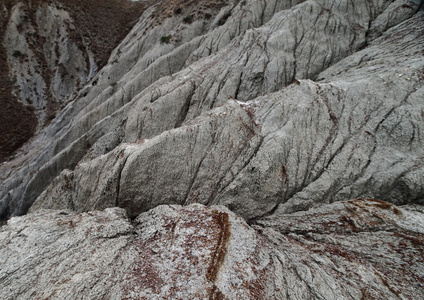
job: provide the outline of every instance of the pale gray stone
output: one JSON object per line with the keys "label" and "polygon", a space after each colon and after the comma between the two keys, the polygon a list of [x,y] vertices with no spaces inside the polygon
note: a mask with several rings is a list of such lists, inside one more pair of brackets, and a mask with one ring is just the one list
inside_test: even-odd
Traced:
{"label": "pale gray stone", "polygon": [[[423,41],[420,32],[422,11],[410,17],[420,6],[414,2],[409,3],[413,10],[396,10],[398,14],[381,30],[374,31],[372,44],[360,52],[355,51],[367,45],[370,23],[393,15],[391,11],[404,4],[385,1],[369,1],[359,2],[322,0],[318,1],[249,3],[228,3],[214,20],[184,24],[176,16],[152,26],[156,5],[145,12],[134,29],[112,55],[110,61],[80,93],[79,97],[65,108],[48,128],[35,139],[18,158],[0,167],[2,216],[23,214],[64,169],[74,170],[79,163],[97,164],[96,156],[106,154],[123,141],[127,144],[146,139],[170,140],[159,143],[173,149],[164,159],[154,162],[146,156],[150,152],[142,149],[135,154],[145,157],[148,164],[168,163],[173,155],[187,153],[188,144],[171,146],[172,140],[190,127],[193,120],[206,129],[199,134],[185,135],[184,139],[205,139],[209,109],[224,105],[228,129],[217,128],[219,132],[233,131],[242,126],[253,129],[255,137],[250,143],[249,134],[234,143],[248,148],[240,155],[230,149],[231,137],[216,140],[220,145],[215,151],[226,152],[228,156],[202,162],[203,153],[198,151],[189,165],[178,160],[173,162],[179,174],[193,173],[200,164],[200,176],[207,177],[208,172],[214,173],[214,177],[201,183],[189,175],[161,190],[147,188],[142,196],[149,204],[146,209],[160,203],[189,203],[196,200],[190,196],[192,183],[196,193],[204,194],[198,202],[225,204],[249,219],[271,211],[279,204],[289,203],[281,208],[289,211],[308,207],[317,202],[326,202],[360,196],[371,196],[398,203],[421,201],[420,142],[416,134],[420,131],[420,96],[421,57],[418,50]],[[245,107],[246,114],[252,116],[251,125],[229,113],[233,99],[257,102],[257,108]],[[166,164],[154,170],[154,178],[168,185]],[[160,35],[177,32],[186,38],[172,40],[171,44],[160,43]],[[383,130],[397,129],[390,144]],[[231,11],[228,18],[222,26],[218,19]],[[294,79],[302,84],[283,88]],[[212,165],[219,161],[221,171],[215,172]],[[271,126],[284,126],[283,130],[272,132]],[[138,175],[123,174],[135,182]],[[320,79],[315,84],[301,78]],[[168,131],[182,126],[189,126],[179,131]],[[386,172],[388,166],[397,165],[391,172]],[[126,196],[126,188],[135,189],[126,185],[121,191]],[[405,115],[416,115],[410,122]],[[217,127],[224,126],[217,120],[213,120]],[[407,146],[411,138],[415,141],[413,146]],[[280,107],[292,110],[289,114]]]}
{"label": "pale gray stone", "polygon": [[306,212],[270,217],[251,226],[223,206],[206,207],[198,204],[183,207],[175,205],[159,206],[138,216],[133,222],[129,221],[123,209],[115,208],[85,213],[77,213],[67,210],[51,211],[43,209],[25,216],[10,219],[7,225],[0,228],[0,282],[0,290],[3,299],[25,298],[92,299],[329,299],[411,299],[423,297],[423,259],[424,221],[423,211],[412,207],[400,208],[383,201],[369,200],[352,200],[323,206]]}

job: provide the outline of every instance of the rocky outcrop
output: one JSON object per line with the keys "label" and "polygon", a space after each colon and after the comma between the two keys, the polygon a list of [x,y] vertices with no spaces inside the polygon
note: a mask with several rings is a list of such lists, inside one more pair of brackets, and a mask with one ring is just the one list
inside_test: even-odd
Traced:
{"label": "rocky outcrop", "polygon": [[67,210],[57,211],[41,211],[22,217],[12,218],[0,231],[1,292],[3,299],[25,298],[96,299],[349,299],[411,299],[424,297],[423,275],[424,215],[422,208],[411,206],[401,208],[382,201],[358,199],[324,206],[305,212],[268,218],[251,226],[223,206],[207,207],[197,204],[184,207],[171,205],[160,206],[139,216],[132,222],[128,220],[124,210],[116,208],[80,214]]}
{"label": "rocky outcrop", "polygon": [[[69,181],[57,180],[39,197],[33,209],[71,207],[79,211],[109,207],[111,203],[126,208],[131,216],[164,203],[187,204],[196,202],[204,204],[224,204],[246,219],[253,219],[276,211],[289,212],[306,209],[317,204],[358,197],[374,197],[399,204],[422,203],[422,151],[420,134],[422,127],[421,105],[423,60],[417,60],[417,50],[423,42],[420,30],[411,31],[412,25],[421,20],[419,15],[386,34],[365,49],[340,62],[319,75],[320,82],[300,80],[281,90],[245,103],[232,99],[227,100],[225,105],[210,111],[191,121],[190,112],[200,107],[196,102],[197,82],[188,80],[184,71],[168,84],[163,84],[157,94],[165,94],[152,102],[153,92],[126,106],[116,114],[128,115],[123,139],[134,143],[123,144],[107,154],[94,159],[83,160],[73,171]],[[97,184],[86,187],[89,174],[95,170]],[[52,203],[53,199],[63,199],[64,194],[70,202],[65,206]],[[387,68],[388,64],[400,62],[398,68]],[[89,197],[83,191],[87,189],[98,196]],[[70,181],[72,188],[63,189]],[[111,200],[106,200],[105,194],[110,194]],[[110,172],[112,164],[117,172]]]}

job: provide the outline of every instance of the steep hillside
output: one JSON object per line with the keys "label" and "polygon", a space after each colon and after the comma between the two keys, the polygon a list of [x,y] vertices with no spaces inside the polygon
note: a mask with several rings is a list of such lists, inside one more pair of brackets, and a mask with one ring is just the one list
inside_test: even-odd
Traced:
{"label": "steep hillside", "polygon": [[121,0],[106,1],[43,1],[39,0],[25,1],[6,0],[1,2],[2,15],[0,33],[1,52],[0,63],[2,67],[0,76],[2,88],[1,93],[0,161],[6,159],[34,134],[36,130],[40,130],[55,117],[58,110],[75,97],[78,91],[93,77],[97,70],[105,64],[111,52],[125,36],[148,4]]}
{"label": "steep hillside", "polygon": [[[157,4],[147,10],[129,34],[113,52],[108,63],[30,146],[28,153],[2,167],[2,213],[6,216],[24,213],[40,195],[39,203],[50,203],[55,199],[71,199],[70,206],[78,210],[96,209],[116,205],[127,208],[133,215],[162,203],[219,203],[227,205],[247,218],[256,218],[280,207],[289,210],[308,207],[317,202],[328,202],[353,197],[375,197],[401,204],[422,200],[420,161],[419,119],[398,116],[400,111],[409,115],[421,110],[419,99],[421,83],[422,41],[419,2],[377,1],[353,4],[341,2],[336,6],[330,0],[319,2],[228,2],[225,7],[212,7],[205,10],[211,17],[186,22],[184,16],[200,10],[202,2],[170,17],[162,16],[163,4]],[[386,132],[400,136],[391,144]],[[99,185],[87,184],[94,175]],[[320,78],[321,82],[301,81]],[[141,167],[147,172],[136,172]],[[63,184],[72,188],[62,189]]]}
{"label": "steep hillside", "polygon": [[[112,52],[102,68],[88,76],[90,68],[101,66],[102,58],[93,54],[103,43],[100,38],[91,49],[90,36],[81,39],[86,51],[77,52],[87,73],[79,88],[65,90],[76,94],[38,135],[22,147],[18,155],[0,166],[0,217],[9,223],[0,230],[5,245],[0,248],[0,279],[5,279],[4,290],[10,299],[21,296],[74,298],[75,293],[84,298],[161,299],[165,298],[204,299],[407,299],[423,296],[424,205],[424,5],[420,0],[326,0],[166,1],[151,2],[133,27]],[[78,20],[71,10],[68,15],[63,6],[54,6],[63,20]],[[83,251],[98,253],[87,259],[94,267],[89,270],[85,266]],[[26,269],[16,262],[24,261],[28,254],[33,264]],[[18,246],[26,250],[10,256]],[[86,16],[77,22],[92,22]],[[50,5],[38,13],[45,15]]]}

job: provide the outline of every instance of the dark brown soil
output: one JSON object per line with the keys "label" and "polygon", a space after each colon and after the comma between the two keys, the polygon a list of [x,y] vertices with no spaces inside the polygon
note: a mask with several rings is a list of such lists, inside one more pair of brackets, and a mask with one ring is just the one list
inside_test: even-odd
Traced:
{"label": "dark brown soil", "polygon": [[209,19],[213,16],[210,13],[211,11],[218,12],[220,8],[228,4],[227,1],[221,0],[165,0],[161,1],[155,1],[158,3],[158,7],[155,13],[155,21],[154,25],[160,24],[163,20],[169,17],[176,15],[181,15],[182,21],[184,23],[191,23],[197,19]]}
{"label": "dark brown soil", "polygon": [[[3,46],[4,33],[6,29],[7,22],[9,18],[8,14],[1,13],[0,22],[0,162],[5,160],[17,149],[24,144],[27,140],[33,136],[38,122],[36,117],[31,107],[25,106],[16,99],[12,93],[13,87],[13,83],[9,77],[9,65],[8,65],[6,52]],[[5,5],[9,12],[11,8],[17,1],[15,0],[0,0],[0,6]]]}
{"label": "dark brown soil", "polygon": [[[128,0],[29,0],[23,0],[28,9],[29,22],[35,19],[35,13],[38,6],[47,3],[56,3],[68,11],[75,22],[76,28],[72,35],[72,39],[82,46],[84,42],[89,45],[94,54],[97,64],[100,68],[105,65],[111,52],[126,35],[136,22],[141,14],[153,2],[132,2]],[[23,105],[13,94],[14,84],[9,75],[9,67],[6,52],[3,46],[4,36],[12,7],[19,1],[15,0],[0,0],[0,9],[4,6],[6,10],[0,12],[0,162],[7,160],[12,154],[34,135],[38,122],[32,107]],[[51,94],[47,90],[48,115],[53,117],[60,107]],[[34,36],[34,45],[39,48],[37,58],[41,65],[45,65],[45,59],[42,49],[43,42],[38,40],[39,36]],[[46,65],[41,74],[48,86],[52,75]]]}
{"label": "dark brown soil", "polygon": [[144,1],[133,2],[128,0],[58,0],[70,14],[75,21],[77,31],[74,39],[83,39],[90,44],[90,47],[96,58],[96,63],[101,67],[105,65],[109,57],[110,53],[122,40],[133,27],[142,13],[152,3]]}

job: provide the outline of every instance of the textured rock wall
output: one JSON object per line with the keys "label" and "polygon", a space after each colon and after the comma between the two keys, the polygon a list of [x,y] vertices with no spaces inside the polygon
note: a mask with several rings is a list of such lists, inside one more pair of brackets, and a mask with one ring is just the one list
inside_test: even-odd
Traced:
{"label": "textured rock wall", "polygon": [[[397,127],[396,114],[413,114],[421,108],[419,103],[422,54],[418,50],[422,42],[420,2],[406,1],[336,2],[323,0],[298,2],[229,2],[227,6],[211,8],[195,7],[191,11],[207,13],[215,11],[210,18],[194,18],[192,24],[184,21],[185,12],[167,18],[156,14],[163,7],[156,5],[147,10],[133,30],[112,55],[108,65],[80,92],[80,96],[63,110],[49,127],[33,142],[29,151],[13,162],[2,167],[2,212],[6,216],[25,212],[61,171],[67,169],[74,170],[78,163],[94,165],[103,159],[95,158],[109,152],[122,142],[129,143],[156,138],[150,143],[141,143],[138,150],[128,162],[137,164],[141,156],[146,157],[146,164],[155,164],[152,176],[145,173],[133,176],[131,164],[124,165],[122,176],[136,180],[142,186],[154,178],[170,188],[160,191],[147,188],[142,196],[133,186],[111,188],[126,197],[135,193],[152,204],[132,203],[143,209],[168,201],[172,203],[198,202],[205,203],[225,203],[248,218],[271,212],[279,204],[288,203],[287,211],[308,207],[316,201],[325,202],[359,196],[374,196],[398,203],[421,201],[419,166],[420,147],[409,147],[412,155],[394,155],[394,148],[407,148],[410,140],[420,143],[416,134],[421,126],[419,115],[403,126]],[[177,150],[184,161],[197,140],[207,147],[213,142],[209,152],[196,151],[190,164],[174,161],[176,175],[167,176],[167,165]],[[160,156],[143,149],[159,142],[173,150],[162,154],[163,160],[150,160],[149,155]],[[383,131],[396,127],[399,135],[410,137],[403,139],[393,138],[399,146],[387,147]],[[252,99],[261,96],[234,114],[229,113],[236,105],[227,103]],[[222,114],[213,112],[212,127],[208,128],[209,110],[222,105]],[[244,212],[240,198],[260,209]],[[212,180],[196,181],[197,172],[206,178],[208,172],[215,174]],[[185,137],[188,143],[171,145],[176,135]],[[383,170],[399,161],[398,168],[381,175],[378,170]],[[298,81],[303,78],[320,79],[317,83]],[[277,134],[272,124],[286,125]],[[197,126],[204,128],[197,134],[188,132]],[[173,37],[167,43],[160,40],[164,35]],[[290,82],[295,82],[288,89],[281,89]],[[394,118],[391,122],[382,123],[387,117]],[[221,135],[231,131],[234,137]],[[386,151],[393,157],[386,161]],[[212,169],[219,160],[219,170]],[[219,121],[224,116],[229,124]],[[240,149],[231,150],[235,143]]]}
{"label": "textured rock wall", "polygon": [[[104,156],[91,160],[86,156],[72,173],[72,188],[66,190],[68,206],[80,211],[109,207],[111,203],[126,208],[131,216],[165,203],[187,204],[195,202],[206,204],[224,204],[247,219],[256,218],[278,210],[288,212],[306,209],[319,203],[326,203],[358,197],[374,197],[399,204],[423,202],[422,185],[421,109],[423,59],[416,59],[423,41],[419,26],[412,25],[421,22],[421,13],[387,33],[366,48],[340,62],[319,75],[320,82],[298,80],[285,89],[244,103],[229,97],[225,104],[194,119],[190,111],[203,110],[211,105],[196,100],[204,89],[203,84],[209,76],[222,73],[217,64],[204,60],[170,78],[162,79],[155,89],[130,102],[115,114],[116,118],[127,117],[123,140],[127,142]],[[62,198],[65,182],[57,180],[39,198],[33,208],[64,208],[52,202]],[[95,170],[99,184],[86,186],[90,171]],[[214,71],[195,76],[191,75],[200,66],[204,69],[205,64]],[[116,172],[110,172],[109,164],[114,164]],[[87,197],[83,190],[98,196]]]}

